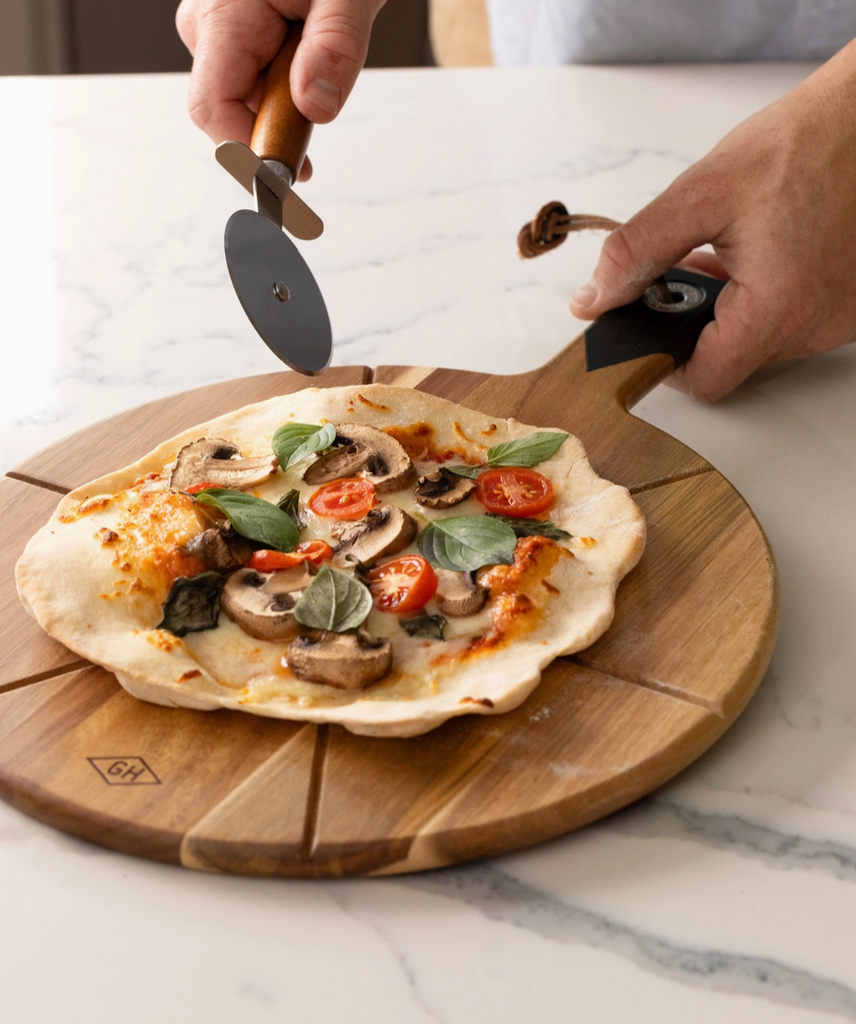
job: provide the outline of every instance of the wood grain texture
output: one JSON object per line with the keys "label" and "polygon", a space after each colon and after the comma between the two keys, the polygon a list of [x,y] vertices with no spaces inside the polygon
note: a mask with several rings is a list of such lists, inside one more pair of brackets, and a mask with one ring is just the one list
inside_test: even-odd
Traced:
{"label": "wood grain texture", "polygon": [[292,181],[296,181],[304,160],[314,125],[298,109],[292,98],[289,80],[290,71],[294,56],[302,35],[303,22],[292,22],[289,26],[282,47],[274,58],[266,72],[263,92],[255,122],[251,143],[251,148],[260,159],[278,161],[288,167],[292,174]]}
{"label": "wood grain texture", "polygon": [[[284,722],[269,722],[235,712],[202,713],[143,704],[123,691],[113,676],[96,666],[63,678],[33,685],[52,689],[51,696],[3,738],[0,791],[13,805],[54,826],[121,851],[178,864],[181,843],[189,830],[300,731],[300,726]],[[15,713],[15,705],[32,699],[28,688],[0,696],[0,721]]]}
{"label": "wood grain texture", "polygon": [[[306,874],[313,875],[311,856],[313,845],[314,811],[309,802],[318,799],[312,784],[319,727],[308,725],[300,729],[220,804],[214,808],[188,832],[182,845],[181,862],[184,866],[205,870],[245,874],[247,863],[253,863],[253,874],[276,875],[284,862],[292,866],[288,874],[300,876],[302,864],[310,866]],[[316,776],[321,767],[315,764]]]}
{"label": "wood grain texture", "polygon": [[371,371],[364,367],[338,367],[327,370],[322,377],[307,378],[297,373],[287,372],[239,379],[196,389],[158,400],[101,421],[70,436],[19,464],[9,475],[36,481],[66,492],[91,480],[136,461],[168,438],[192,426],[248,404],[311,387],[330,387],[362,384],[368,381]]}
{"label": "wood grain texture", "polygon": [[576,662],[697,703],[731,722],[744,708],[760,665],[766,665],[772,654],[779,611],[778,574],[761,527],[737,491],[717,472],[707,472],[635,495],[648,523],[648,540],[643,557],[618,590],[614,626],[589,648],[573,656]]}
{"label": "wood grain texture", "polygon": [[[457,718],[426,735],[409,740],[366,739],[332,728],[319,805],[315,859],[331,874],[391,873],[446,865],[537,842],[592,821],[626,803],[626,793],[662,779],[664,767],[677,772],[676,753],[688,763],[724,726],[702,708],[559,660],[546,669],[541,684],[522,706],[504,715],[490,718]],[[663,742],[668,735],[681,736],[679,754]]]}
{"label": "wood grain texture", "polygon": [[[203,870],[273,876],[330,877],[415,871],[512,850],[577,828],[653,790],[698,756],[735,720],[758,684],[772,652],[778,619],[778,582],[769,546],[750,509],[726,480],[687,446],[630,416],[628,408],[672,368],[669,357],[655,356],[585,375],[580,345],[575,344],[539,371],[511,378],[428,368],[382,367],[376,379],[429,392],[496,415],[570,430],[583,438],[598,472],[635,490],[650,527],[646,553],[619,590],[616,617],[611,628],[592,648],[549,665],[539,686],[522,706],[506,715],[460,717],[421,737],[404,740],[358,737],[338,727],[294,725],[221,711],[206,713],[162,708],[135,701],[101,668],[73,671],[0,694],[0,796],[43,821],[118,850]],[[25,463],[26,476],[73,485],[145,452],[171,433],[235,406],[305,387],[306,378],[282,373],[188,393],[105,421]],[[43,662],[62,672],[62,652],[40,652],[41,637],[20,634],[5,678]],[[0,494],[20,506],[21,494],[37,496],[22,507],[34,517],[20,536],[38,527],[55,496],[17,481]],[[328,371],[321,384],[365,383],[364,370]],[[16,600],[7,577],[0,577],[0,596],[9,610]],[[98,457],[100,444],[111,466]]]}

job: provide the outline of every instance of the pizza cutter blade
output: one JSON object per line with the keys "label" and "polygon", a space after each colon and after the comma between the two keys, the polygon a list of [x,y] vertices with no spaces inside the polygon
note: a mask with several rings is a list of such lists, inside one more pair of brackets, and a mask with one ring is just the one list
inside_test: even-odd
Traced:
{"label": "pizza cutter blade", "polygon": [[239,300],[253,327],[272,351],[291,368],[308,375],[318,374],[329,365],[332,355],[332,333],[325,303],[312,273],[283,227],[300,239],[316,239],[324,229],[321,220],[292,190],[303,162],[313,126],[294,106],[289,87],[289,71],[302,31],[302,23],[291,23],[280,51],[269,68],[250,147],[234,141],[224,142],[216,150],[217,161],[256,198],[258,211],[238,210],[228,221],[225,234],[225,252],[229,274]]}
{"label": "pizza cutter blade", "polygon": [[332,353],[332,335],[325,303],[312,273],[292,242],[282,231],[260,214],[249,210],[238,210],[230,217],[225,230],[226,261],[235,291],[250,322],[271,350],[290,367],[307,375],[318,374],[328,366]]}

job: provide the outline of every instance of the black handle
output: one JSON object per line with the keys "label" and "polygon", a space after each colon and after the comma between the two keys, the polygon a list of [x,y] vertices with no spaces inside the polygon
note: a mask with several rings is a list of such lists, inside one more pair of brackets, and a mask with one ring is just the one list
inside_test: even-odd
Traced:
{"label": "black handle", "polygon": [[665,275],[666,280],[677,285],[683,284],[702,293],[700,297],[694,294],[666,307],[655,308],[648,304],[644,297],[624,306],[607,311],[585,331],[586,370],[591,371],[657,353],[664,353],[673,357],[676,366],[686,363],[691,356],[704,326],[713,320],[715,302],[726,282],[709,276],[682,269],[671,269]]}

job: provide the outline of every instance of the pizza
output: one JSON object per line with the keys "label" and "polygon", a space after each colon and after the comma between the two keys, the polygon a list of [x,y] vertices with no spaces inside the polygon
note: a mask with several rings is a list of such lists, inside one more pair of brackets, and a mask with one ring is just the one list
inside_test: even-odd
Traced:
{"label": "pizza", "polygon": [[46,631],[83,657],[110,670],[129,693],[148,702],[207,710],[223,708],[297,721],[338,723],[356,733],[380,736],[417,736],[460,714],[498,715],[521,704],[552,659],[590,646],[611,624],[618,584],[642,556],[645,520],[626,489],[596,476],[578,439],[560,431],[493,417],[408,388],[368,386],[306,390],[245,407],[170,438],[138,462],[77,489],[63,498],[49,523],[31,539],[16,568],[21,601]]}

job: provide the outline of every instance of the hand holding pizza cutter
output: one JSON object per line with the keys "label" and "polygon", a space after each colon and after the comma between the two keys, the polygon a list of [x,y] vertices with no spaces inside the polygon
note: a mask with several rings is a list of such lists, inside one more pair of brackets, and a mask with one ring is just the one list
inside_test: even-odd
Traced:
{"label": "hand holding pizza cutter", "polygon": [[231,216],[225,229],[225,252],[228,269],[235,291],[250,322],[269,348],[288,366],[307,375],[318,374],[328,366],[332,355],[332,337],[329,319],[323,297],[311,271],[283,229],[302,240],[316,239],[323,231],[323,222],[292,190],[305,156],[313,124],[294,106],[289,85],[289,71],[302,31],[302,23],[291,23],[283,45],[269,68],[250,146],[230,140],[219,145],[215,155],[219,163],[256,198],[258,212],[240,209]]}

